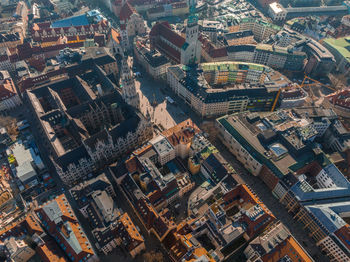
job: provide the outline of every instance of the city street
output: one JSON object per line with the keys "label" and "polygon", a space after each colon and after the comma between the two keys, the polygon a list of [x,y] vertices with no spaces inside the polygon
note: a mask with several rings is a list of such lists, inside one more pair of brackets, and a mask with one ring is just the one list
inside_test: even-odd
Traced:
{"label": "city street", "polygon": [[284,224],[303,247],[316,261],[321,262],[325,261],[329,261],[329,259],[321,253],[319,248],[316,245],[314,241],[308,235],[302,224],[293,219],[292,215],[288,213],[284,206],[273,196],[269,188],[263,183],[261,179],[250,174],[248,172],[230,152],[226,148],[221,142],[217,141],[212,141],[218,149],[222,155],[232,166],[236,170],[237,174],[234,178],[240,183],[246,183],[254,190],[257,195],[262,201],[271,211],[276,217],[279,220]]}
{"label": "city street", "polygon": [[[0,126],[1,130],[0,179],[0,219],[1,243],[0,262],[10,260],[44,261],[49,260],[123,262],[219,261],[223,262],[260,261],[281,261],[350,262],[350,235],[347,205],[349,184],[350,104],[350,59],[350,0],[153,0],[146,1],[130,0],[80,0],[72,1],[2,1],[0,6],[2,22],[2,54],[0,76]],[[241,188],[244,184],[254,192],[254,197]],[[312,237],[317,238],[322,248],[318,247]],[[270,210],[273,216],[264,217]]]}
{"label": "city street", "polygon": [[[202,119],[192,112],[188,105],[171,92],[165,83],[155,81],[149,77],[144,75],[142,70],[136,69],[142,72],[142,77],[136,79],[135,84],[140,96],[141,106],[141,110],[144,114],[148,111],[156,124],[161,126],[166,129],[171,127],[190,117],[191,117],[199,127],[202,123]],[[250,175],[224,146],[219,141],[212,141],[226,159],[234,168],[238,174],[235,178],[238,182],[248,184],[257,194],[278,219],[282,221],[292,233],[295,237],[313,257],[319,261],[330,261],[323,255],[322,255],[312,239],[311,240],[299,222],[294,220],[290,214],[285,209],[273,196],[265,184],[257,177]],[[58,185],[63,185],[58,176],[52,163],[49,158],[45,148],[35,128],[32,125],[32,130],[44,161],[53,177]],[[115,261],[114,258],[118,258],[127,261],[135,261],[133,260],[128,260],[128,256],[125,256],[123,250],[117,249],[113,253],[106,257],[106,261]],[[137,225],[141,228],[138,219],[125,201],[121,201],[123,209],[131,215]],[[147,233],[143,234],[147,242],[150,241],[149,247],[154,245],[154,249],[159,250],[159,244],[151,236],[151,240]],[[67,196],[78,218],[80,218],[79,212],[77,212],[74,201],[68,192]],[[84,228],[87,233],[89,239],[92,240],[91,234],[88,230],[86,223],[82,222]],[[171,96],[176,102],[176,104],[171,104],[166,100],[166,96]],[[26,117],[33,125],[33,120],[31,116],[30,112],[26,112]],[[151,106],[154,100],[158,103],[155,107]],[[68,189],[64,185],[63,190]],[[140,230],[145,233],[143,229]]]}

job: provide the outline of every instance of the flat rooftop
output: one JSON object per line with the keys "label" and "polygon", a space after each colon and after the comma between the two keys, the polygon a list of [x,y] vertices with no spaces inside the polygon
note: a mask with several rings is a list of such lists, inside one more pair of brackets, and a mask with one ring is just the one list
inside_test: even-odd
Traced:
{"label": "flat rooftop", "polygon": [[155,150],[158,154],[158,155],[162,156],[167,154],[173,150],[175,149],[173,147],[167,139],[166,137],[159,135],[161,136],[159,136],[149,142],[153,145],[153,146]]}
{"label": "flat rooftop", "polygon": [[286,10],[277,2],[274,2],[269,5],[269,6],[273,11],[276,15],[277,14],[281,13]]}
{"label": "flat rooftop", "polygon": [[[238,142],[240,142],[245,148],[249,146],[250,150],[248,150],[255,159],[261,163],[265,164],[269,163],[267,166],[281,176],[288,174],[290,172],[289,167],[297,162],[289,153],[285,153],[283,157],[278,157],[274,158],[271,154],[270,156],[266,154],[267,150],[258,138],[257,135],[261,132],[256,132],[256,125],[251,125],[247,122],[237,115],[235,115],[224,118],[226,122],[232,126],[241,138]],[[238,136],[235,136],[237,141]],[[272,145],[276,144],[274,141]]]}

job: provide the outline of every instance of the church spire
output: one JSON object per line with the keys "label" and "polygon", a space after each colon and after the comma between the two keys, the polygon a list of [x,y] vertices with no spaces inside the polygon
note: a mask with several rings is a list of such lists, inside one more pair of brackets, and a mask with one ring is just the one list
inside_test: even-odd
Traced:
{"label": "church spire", "polygon": [[122,60],[121,81],[122,96],[125,102],[137,109],[139,108],[140,101],[139,100],[139,96],[136,90],[135,83],[135,82],[131,74],[131,73],[126,56],[124,56]]}

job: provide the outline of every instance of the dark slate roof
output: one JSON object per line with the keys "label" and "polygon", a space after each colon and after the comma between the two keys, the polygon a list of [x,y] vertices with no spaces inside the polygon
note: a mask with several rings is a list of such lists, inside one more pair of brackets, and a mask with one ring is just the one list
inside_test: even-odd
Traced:
{"label": "dark slate roof", "polygon": [[242,51],[250,52],[254,52],[256,47],[255,45],[236,45],[234,46],[229,46],[226,48],[228,53],[233,52],[244,52]]}
{"label": "dark slate roof", "polygon": [[126,2],[126,4],[124,4],[120,11],[120,15],[119,18],[121,21],[125,21],[129,20],[132,14],[137,12],[136,11],[135,9],[132,5],[131,6],[129,2]]}
{"label": "dark slate roof", "polygon": [[241,31],[230,33],[225,34],[225,38],[228,40],[237,39],[250,36],[253,36],[253,32],[250,30],[244,30],[246,31]]}
{"label": "dark slate roof", "polygon": [[169,62],[169,60],[163,55],[155,55],[155,53],[151,51],[152,52],[146,52],[144,55],[148,63],[153,67],[158,67],[165,64]]}
{"label": "dark slate roof", "polygon": [[57,158],[55,161],[62,169],[64,172],[68,170],[67,169],[68,165],[73,164],[79,165],[79,161],[83,158],[90,159],[90,157],[84,146],[80,146],[72,150]]}
{"label": "dark slate roof", "polygon": [[126,119],[121,123],[113,128],[110,132],[111,135],[114,142],[117,142],[118,138],[122,137],[123,138],[130,132],[135,132],[142,118],[141,117],[138,113],[134,113],[127,119]]}
{"label": "dark slate roof", "polygon": [[79,208],[81,208],[85,206],[91,202],[90,196],[91,194],[96,191],[105,191],[111,184],[103,179],[103,174],[101,175],[85,182],[83,187],[78,186],[71,189],[72,194]]}
{"label": "dark slate roof", "polygon": [[81,113],[90,110],[90,106],[94,108],[101,105],[103,102],[105,105],[109,105],[115,103],[119,104],[123,104],[122,98],[120,94],[116,91],[110,94],[107,94],[92,101],[89,101],[85,103],[75,106],[67,110],[67,114],[74,118],[80,116]]}
{"label": "dark slate roof", "polygon": [[[261,97],[274,95],[276,93],[272,92],[270,94],[266,86],[257,84],[253,86],[248,84],[247,88],[218,89],[210,89],[205,88],[205,82],[200,80],[199,77],[201,73],[201,70],[194,68],[190,69],[185,73],[178,67],[171,67],[172,72],[176,73],[180,79],[179,81],[187,90],[206,103],[213,103],[229,101],[242,99],[242,97],[257,97]],[[208,90],[213,90],[209,92]]]}
{"label": "dark slate roof", "polygon": [[205,160],[203,164],[210,173],[215,183],[217,183],[223,179],[228,173],[224,165],[227,164],[227,163],[219,153],[213,153]]}
{"label": "dark slate roof", "polygon": [[110,169],[113,174],[117,179],[128,173],[128,171],[125,165],[125,162],[122,162],[117,165],[115,166],[110,166]]}
{"label": "dark slate roof", "polygon": [[84,139],[84,144],[89,147],[92,151],[95,151],[96,148],[95,147],[98,141],[101,141],[105,143],[106,145],[108,142],[108,132],[104,129],[94,135],[90,137],[85,140]]}
{"label": "dark slate roof", "polygon": [[18,33],[14,33],[4,34],[1,33],[0,36],[0,41],[1,43],[5,42],[16,41],[20,40],[20,38]]}
{"label": "dark slate roof", "polygon": [[98,65],[105,65],[111,63],[116,62],[115,58],[114,58],[111,56],[107,54],[99,57],[94,58],[94,62]]}

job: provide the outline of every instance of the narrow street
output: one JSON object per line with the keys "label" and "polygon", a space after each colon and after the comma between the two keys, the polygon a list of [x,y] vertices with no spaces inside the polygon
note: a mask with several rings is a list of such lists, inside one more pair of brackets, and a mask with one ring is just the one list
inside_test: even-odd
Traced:
{"label": "narrow street", "polygon": [[[147,230],[143,225],[133,209],[126,198],[126,196],[119,189],[113,175],[109,172],[106,172],[107,177],[112,183],[114,189],[117,195],[117,200],[118,198],[117,204],[122,210],[128,213],[133,222],[138,228],[145,241],[146,249],[147,252],[154,250],[155,252],[163,252],[164,262],[168,262],[167,256],[165,251],[156,237],[152,234],[148,234]],[[141,254],[133,259],[128,256],[123,256],[120,252],[116,253],[117,252],[113,252],[106,256],[101,256],[101,261],[111,262],[120,261],[117,259],[123,257],[123,260],[127,262],[131,261],[140,262],[145,262]]]}
{"label": "narrow street", "polygon": [[270,190],[262,181],[259,177],[256,177],[248,173],[248,171],[244,169],[237,159],[232,155],[220,141],[215,141],[214,144],[218,149],[222,155],[232,166],[236,171],[238,175],[233,177],[240,183],[244,183],[250,186],[254,190],[257,195],[271,211],[276,217],[279,220],[287,227],[292,234],[297,240],[312,257],[318,262],[329,261],[329,259],[321,253],[314,240],[309,237],[307,231],[303,228],[302,224],[293,219],[292,215],[288,213],[284,206],[273,196]]}

